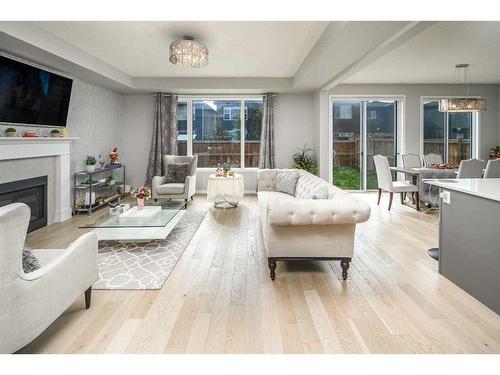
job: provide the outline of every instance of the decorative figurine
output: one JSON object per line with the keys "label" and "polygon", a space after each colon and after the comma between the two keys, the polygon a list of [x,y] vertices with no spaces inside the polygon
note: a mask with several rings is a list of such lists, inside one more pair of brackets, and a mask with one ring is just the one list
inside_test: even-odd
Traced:
{"label": "decorative figurine", "polygon": [[114,147],[111,152],[109,156],[110,158],[110,164],[120,164],[118,153],[119,147]]}
{"label": "decorative figurine", "polygon": [[223,170],[222,170],[220,161],[218,161],[217,166],[216,172],[216,176],[219,177],[223,176]]}
{"label": "decorative figurine", "polygon": [[101,156],[103,155],[99,155],[98,160],[99,164],[101,169],[103,169],[105,165],[105,161],[103,157]]}

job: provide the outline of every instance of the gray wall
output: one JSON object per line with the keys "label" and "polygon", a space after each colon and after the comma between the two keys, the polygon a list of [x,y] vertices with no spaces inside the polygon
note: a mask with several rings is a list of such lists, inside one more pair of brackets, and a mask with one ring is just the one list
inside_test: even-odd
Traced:
{"label": "gray wall", "polygon": [[[84,170],[83,159],[88,155],[97,156],[101,153],[106,159],[113,146],[119,146],[122,142],[122,105],[123,99],[122,95],[96,85],[74,78],[67,122],[67,129],[70,137],[76,137],[80,139],[71,145],[71,171]],[[0,131],[3,135],[5,128],[12,126],[21,134],[28,130],[34,130],[41,136],[48,135],[53,128],[15,125],[0,125]]]}
{"label": "gray wall", "polygon": [[[136,187],[144,182],[152,132],[154,109],[154,98],[152,94],[138,94],[136,95],[125,95],[123,101],[123,139],[121,143],[121,154],[123,162],[127,165],[128,183]],[[276,163],[278,168],[288,168],[291,164],[291,157],[298,147],[302,147],[306,141],[311,147],[313,143],[313,94],[283,94],[276,97],[275,109],[276,139]],[[245,171],[244,175],[245,181],[245,187],[247,191],[256,191],[256,171]],[[206,190],[207,176],[214,171],[198,171],[197,190],[202,191]]]}
{"label": "gray wall", "polygon": [[150,147],[154,118],[154,98],[152,94],[140,94],[136,95],[125,95],[123,102],[123,136],[121,146],[121,157],[127,168],[127,183],[135,187],[144,183],[146,175],[146,170]]}

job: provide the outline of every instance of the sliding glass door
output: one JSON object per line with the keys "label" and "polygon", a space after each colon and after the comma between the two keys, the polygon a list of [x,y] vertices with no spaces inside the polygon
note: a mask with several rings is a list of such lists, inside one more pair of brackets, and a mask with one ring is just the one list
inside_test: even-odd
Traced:
{"label": "sliding glass door", "polygon": [[398,104],[397,100],[352,100],[334,99],[332,103],[332,162],[333,167],[332,176],[332,183],[345,190],[356,190],[377,189],[376,173],[373,159],[373,155],[382,155],[387,157],[391,166],[396,165],[397,147],[397,122]]}
{"label": "sliding glass door", "polygon": [[362,175],[361,171],[362,163],[362,149],[361,144],[362,124],[363,102],[359,101],[334,101],[333,104],[333,166],[333,184],[342,189],[351,190],[358,190],[362,189]]}

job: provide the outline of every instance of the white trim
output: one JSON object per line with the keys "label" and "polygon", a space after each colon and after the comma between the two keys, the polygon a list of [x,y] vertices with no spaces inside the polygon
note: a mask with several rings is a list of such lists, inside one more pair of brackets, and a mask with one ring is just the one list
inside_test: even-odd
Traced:
{"label": "white trim", "polygon": [[0,140],[0,160],[11,160],[52,156],[56,157],[55,170],[55,191],[56,199],[54,208],[55,218],[55,222],[63,222],[71,217],[71,208],[70,189],[72,182],[70,168],[70,144],[79,138],[43,138],[3,137]]}
{"label": "white trim", "polygon": [[187,146],[186,151],[188,156],[192,156],[193,154],[193,110],[192,103],[191,99],[186,101],[187,109]]}
{"label": "white trim", "polygon": [[184,102],[190,100],[242,100],[240,99],[247,100],[256,100],[263,101],[263,95],[257,95],[251,94],[253,95],[245,94],[240,95],[234,94],[229,95],[221,94],[222,95],[213,94],[205,95],[201,94],[197,95],[178,95],[178,102]]}
{"label": "white trim", "polygon": [[240,163],[241,169],[245,169],[245,117],[244,113],[245,101],[246,100],[242,99],[240,101]]}

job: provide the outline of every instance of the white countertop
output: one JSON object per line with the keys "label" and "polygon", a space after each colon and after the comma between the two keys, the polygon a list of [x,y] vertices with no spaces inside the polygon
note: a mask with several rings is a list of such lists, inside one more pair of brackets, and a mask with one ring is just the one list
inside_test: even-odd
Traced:
{"label": "white countertop", "polygon": [[476,179],[446,179],[424,180],[426,182],[432,185],[477,196],[497,201],[500,201],[500,178],[478,178]]}

